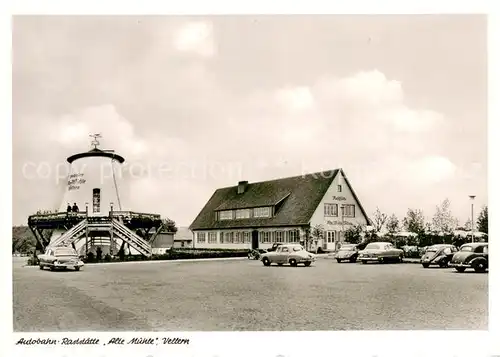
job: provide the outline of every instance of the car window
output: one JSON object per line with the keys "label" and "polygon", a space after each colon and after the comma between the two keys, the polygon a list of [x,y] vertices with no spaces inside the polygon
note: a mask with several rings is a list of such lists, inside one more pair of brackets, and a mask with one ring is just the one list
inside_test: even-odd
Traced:
{"label": "car window", "polygon": [[364,248],[367,249],[380,249],[380,246],[377,244],[376,244],[371,243],[369,244]]}
{"label": "car window", "polygon": [[298,247],[293,247],[293,251],[302,251],[303,249],[303,247],[296,246]]}
{"label": "car window", "polygon": [[458,251],[457,247],[453,246],[452,246],[451,250],[453,251],[451,252],[457,252]]}
{"label": "car window", "polygon": [[467,252],[472,252],[473,250],[472,246],[462,246],[460,250],[460,251]]}
{"label": "car window", "polygon": [[451,254],[452,251],[450,247],[447,247],[443,249],[443,253],[446,254]]}
{"label": "car window", "polygon": [[288,247],[284,247],[280,250],[283,252],[289,252],[289,251]]}
{"label": "car window", "polygon": [[484,246],[483,252],[484,254],[488,254],[488,246]]}
{"label": "car window", "polygon": [[476,253],[483,253],[483,250],[484,246],[479,246],[473,251]]}

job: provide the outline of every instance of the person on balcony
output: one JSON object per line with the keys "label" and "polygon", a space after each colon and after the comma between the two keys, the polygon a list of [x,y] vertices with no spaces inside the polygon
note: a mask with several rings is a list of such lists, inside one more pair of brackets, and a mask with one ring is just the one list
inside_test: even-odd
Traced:
{"label": "person on balcony", "polygon": [[71,213],[72,212],[72,208],[70,204],[68,202],[67,209],[67,213]]}
{"label": "person on balcony", "polygon": [[75,202],[72,208],[72,212],[77,213],[79,212],[79,209],[76,203]]}

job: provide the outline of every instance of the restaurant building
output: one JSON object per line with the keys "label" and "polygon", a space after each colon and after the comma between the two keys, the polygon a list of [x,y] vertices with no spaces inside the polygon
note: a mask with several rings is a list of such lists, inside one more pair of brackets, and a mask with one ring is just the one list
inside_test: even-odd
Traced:
{"label": "restaurant building", "polygon": [[[193,244],[195,248],[258,249],[271,247],[273,243],[303,243],[307,241],[310,249],[336,250],[344,240],[343,233],[350,226],[359,224],[365,226],[370,225],[370,220],[341,168],[328,171],[254,183],[242,181],[235,186],[217,189],[190,226],[193,236]],[[317,239],[306,239],[315,226],[324,229],[324,237]]]}

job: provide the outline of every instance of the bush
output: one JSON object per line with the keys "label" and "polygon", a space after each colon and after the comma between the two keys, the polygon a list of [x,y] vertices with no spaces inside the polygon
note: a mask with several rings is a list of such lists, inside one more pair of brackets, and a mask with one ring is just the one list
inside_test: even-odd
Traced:
{"label": "bush", "polygon": [[190,259],[202,259],[219,258],[242,257],[247,257],[249,249],[225,249],[221,248],[217,249],[203,248],[177,248],[175,249],[171,249],[164,254],[156,254],[149,257],[138,255],[127,255],[111,256],[107,253],[103,260],[99,261],[95,259],[94,255],[91,251],[85,260],[86,263],[102,263],[124,261],[135,261],[158,260],[167,260]]}

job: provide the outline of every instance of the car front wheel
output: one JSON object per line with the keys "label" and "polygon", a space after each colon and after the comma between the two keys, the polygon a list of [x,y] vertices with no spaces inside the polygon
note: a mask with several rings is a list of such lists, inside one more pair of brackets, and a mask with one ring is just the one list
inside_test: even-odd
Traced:
{"label": "car front wheel", "polygon": [[294,259],[290,259],[289,263],[290,265],[295,267],[296,265],[297,267],[297,261]]}
{"label": "car front wheel", "polygon": [[263,259],[263,264],[266,266],[270,266],[271,264],[270,260],[266,257],[266,258]]}
{"label": "car front wheel", "polygon": [[486,266],[484,262],[479,262],[475,264],[474,267],[473,267],[476,272],[484,272],[486,270]]}
{"label": "car front wheel", "polygon": [[431,265],[428,263],[422,263],[422,266],[425,268],[427,268]]}
{"label": "car front wheel", "polygon": [[41,264],[39,264],[39,269],[42,270],[43,270],[43,265]]}
{"label": "car front wheel", "polygon": [[463,273],[465,270],[465,268],[463,267],[455,267],[456,271],[460,273]]}
{"label": "car front wheel", "polygon": [[341,263],[341,259],[336,259],[338,263]]}
{"label": "car front wheel", "polygon": [[75,271],[79,271],[80,269],[80,267],[78,266],[76,266],[74,267]]}
{"label": "car front wheel", "polygon": [[304,264],[307,268],[308,267],[311,265],[311,262],[307,261],[309,262],[305,262]]}

